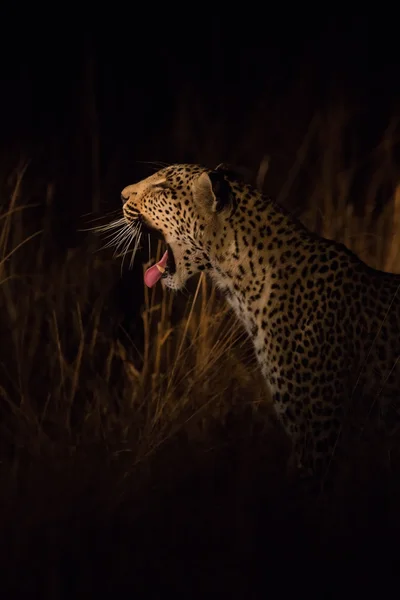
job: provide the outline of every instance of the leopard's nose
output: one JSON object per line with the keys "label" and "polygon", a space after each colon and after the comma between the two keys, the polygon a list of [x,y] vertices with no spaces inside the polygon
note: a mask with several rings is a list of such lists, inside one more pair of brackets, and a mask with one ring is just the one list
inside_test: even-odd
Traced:
{"label": "leopard's nose", "polygon": [[128,201],[129,197],[130,196],[126,197],[122,194],[121,193],[121,198],[123,206],[127,201]]}

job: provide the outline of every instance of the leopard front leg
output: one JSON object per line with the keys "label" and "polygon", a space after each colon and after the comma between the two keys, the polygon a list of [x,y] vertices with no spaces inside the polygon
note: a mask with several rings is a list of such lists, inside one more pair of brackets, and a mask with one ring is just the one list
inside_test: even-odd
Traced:
{"label": "leopard front leg", "polygon": [[341,407],[336,403],[319,400],[310,403],[309,398],[298,394],[292,398],[286,393],[274,392],[273,397],[273,402],[276,413],[292,443],[292,454],[289,461],[289,467],[296,467],[302,475],[312,475],[320,481],[326,481],[330,473],[332,460],[336,450],[341,428]]}
{"label": "leopard front leg", "polygon": [[300,408],[290,401],[288,394],[276,391],[272,396],[273,405],[275,412],[287,435],[291,443],[291,451],[288,462],[288,472],[300,472],[304,471],[304,464],[306,460],[305,444],[307,435],[307,422],[305,413]]}

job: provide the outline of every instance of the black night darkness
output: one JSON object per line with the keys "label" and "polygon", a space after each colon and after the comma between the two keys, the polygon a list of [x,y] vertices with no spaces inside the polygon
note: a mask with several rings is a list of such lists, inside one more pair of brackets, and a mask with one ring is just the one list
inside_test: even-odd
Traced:
{"label": "black night darkness", "polygon": [[400,274],[399,236],[400,160],[399,52],[395,16],[332,14],[326,6],[312,12],[274,14],[275,6],[219,10],[200,6],[180,8],[112,7],[89,26],[71,14],[24,17],[24,26],[5,16],[0,44],[0,219],[1,282],[0,291],[0,530],[3,597],[73,598],[128,593],[140,599],[168,594],[189,598],[265,596],[306,590],[322,598],[352,581],[365,590],[372,576],[389,582],[400,523],[400,433],[377,433],[366,426],[335,492],[327,498],[311,498],[284,475],[289,443],[271,413],[265,386],[246,336],[218,292],[205,279],[193,279],[182,294],[143,286],[143,268],[160,252],[155,239],[142,245],[130,266],[131,253],[116,255],[105,234],[94,229],[122,216],[120,191],[169,163],[200,163],[212,168],[223,162],[241,167],[264,192],[295,213],[311,230],[346,244],[370,266]]}

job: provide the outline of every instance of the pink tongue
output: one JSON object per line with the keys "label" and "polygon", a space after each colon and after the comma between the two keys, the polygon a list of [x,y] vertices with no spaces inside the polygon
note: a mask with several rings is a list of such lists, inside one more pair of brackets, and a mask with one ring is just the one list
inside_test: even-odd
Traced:
{"label": "pink tongue", "polygon": [[144,275],[144,281],[147,286],[151,288],[160,280],[165,270],[168,257],[168,251],[166,251],[160,261],[148,269],[146,271]]}

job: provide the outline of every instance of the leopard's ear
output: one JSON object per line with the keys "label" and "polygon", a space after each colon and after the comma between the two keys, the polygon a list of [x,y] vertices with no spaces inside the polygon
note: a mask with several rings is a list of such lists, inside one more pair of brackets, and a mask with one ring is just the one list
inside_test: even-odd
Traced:
{"label": "leopard's ear", "polygon": [[233,194],[229,183],[224,176],[224,171],[216,171],[203,172],[195,181],[192,186],[193,197],[200,210],[206,208],[211,212],[215,213],[219,213],[228,206],[231,206]]}

